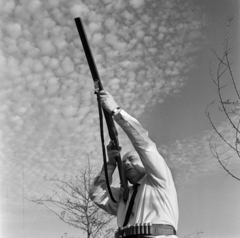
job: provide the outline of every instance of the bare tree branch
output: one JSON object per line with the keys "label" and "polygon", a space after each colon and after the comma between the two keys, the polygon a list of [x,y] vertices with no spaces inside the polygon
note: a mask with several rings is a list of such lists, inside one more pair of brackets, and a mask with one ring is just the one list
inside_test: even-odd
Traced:
{"label": "bare tree branch", "polygon": [[[213,102],[206,107],[205,113],[209,121],[217,136],[223,144],[229,148],[226,151],[222,152],[219,151],[219,140],[212,136],[209,140],[209,145],[212,155],[216,158],[223,169],[230,175],[234,178],[240,181],[240,177],[234,174],[229,168],[229,162],[236,159],[240,159],[240,152],[239,147],[240,141],[239,137],[240,133],[240,120],[238,117],[240,114],[240,92],[238,89],[232,68],[233,66],[233,62],[231,62],[229,56],[231,52],[228,39],[229,31],[230,26],[233,19],[229,17],[226,22],[225,27],[225,37],[223,47],[223,52],[221,57],[215,50],[212,50],[218,62],[215,74],[213,69],[212,62],[210,62],[209,69],[210,75],[213,82],[216,87],[219,100],[219,103]],[[233,132],[231,138],[227,137],[226,133],[220,130],[213,119],[210,110],[210,106],[217,106],[220,113],[226,116],[228,126]],[[225,98],[224,94],[224,90],[231,87],[233,92],[231,98]],[[235,153],[236,156],[230,156],[225,154],[228,152]]]}
{"label": "bare tree branch", "polygon": [[45,178],[47,182],[54,183],[54,188],[50,195],[45,195],[39,198],[33,198],[29,200],[45,207],[49,211],[56,215],[59,219],[68,224],[72,226],[82,230],[87,234],[87,238],[107,237],[113,236],[113,228],[110,224],[114,217],[105,212],[93,203],[90,198],[90,187],[92,182],[95,175],[92,169],[90,163],[90,159],[88,155],[87,161],[88,163],[86,167],[80,171],[79,175],[73,179],[59,178],[55,176]]}

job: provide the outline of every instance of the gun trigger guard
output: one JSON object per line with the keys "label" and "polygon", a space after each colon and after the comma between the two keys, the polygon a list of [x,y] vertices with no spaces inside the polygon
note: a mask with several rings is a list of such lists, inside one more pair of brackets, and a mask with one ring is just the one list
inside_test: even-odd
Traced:
{"label": "gun trigger guard", "polygon": [[115,140],[111,140],[111,150],[115,150],[116,149],[116,145],[114,141]]}

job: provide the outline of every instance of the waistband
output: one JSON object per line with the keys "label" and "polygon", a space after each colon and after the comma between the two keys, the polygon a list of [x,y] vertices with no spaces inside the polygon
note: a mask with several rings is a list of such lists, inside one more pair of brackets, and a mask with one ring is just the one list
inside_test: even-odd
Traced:
{"label": "waistband", "polygon": [[127,237],[125,238],[138,237],[144,237],[160,235],[176,235],[176,231],[173,226],[165,224],[161,224],[143,223],[137,223],[131,226],[130,225],[123,227],[119,227],[115,233],[115,238],[120,238]]}

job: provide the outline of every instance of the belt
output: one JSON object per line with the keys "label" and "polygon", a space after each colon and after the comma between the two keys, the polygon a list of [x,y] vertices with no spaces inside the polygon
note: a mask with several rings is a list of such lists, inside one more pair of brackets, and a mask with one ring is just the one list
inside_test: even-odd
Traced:
{"label": "belt", "polygon": [[161,235],[176,235],[176,231],[173,226],[164,224],[160,224],[142,223],[138,223],[131,226],[130,225],[123,227],[119,227],[115,233],[115,238],[121,238],[125,237],[128,238],[139,237],[139,238],[143,237],[147,237]]}

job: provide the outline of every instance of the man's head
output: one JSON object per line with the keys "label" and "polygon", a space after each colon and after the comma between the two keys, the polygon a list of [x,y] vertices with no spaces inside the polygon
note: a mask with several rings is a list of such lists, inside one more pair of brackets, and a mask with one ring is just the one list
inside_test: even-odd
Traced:
{"label": "man's head", "polygon": [[138,182],[146,173],[145,169],[139,156],[137,152],[135,151],[129,151],[123,156],[122,160],[124,172],[127,179],[131,184],[134,184]]}

